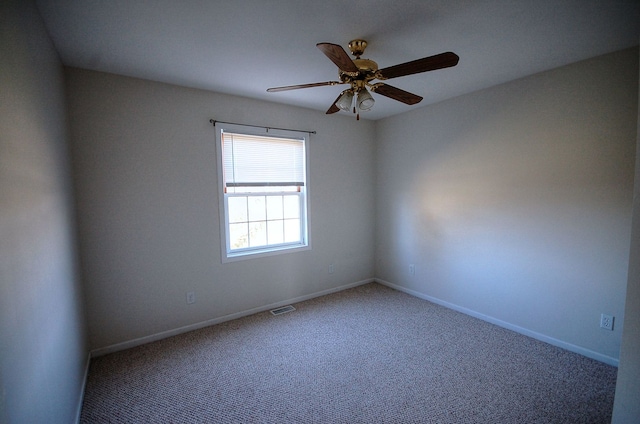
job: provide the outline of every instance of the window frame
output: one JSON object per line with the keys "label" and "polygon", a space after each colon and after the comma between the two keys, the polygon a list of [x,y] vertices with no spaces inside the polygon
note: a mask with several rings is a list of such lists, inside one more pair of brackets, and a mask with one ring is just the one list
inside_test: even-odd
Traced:
{"label": "window frame", "polygon": [[[304,132],[247,126],[236,124],[229,124],[217,122],[215,126],[216,132],[216,151],[217,157],[216,164],[218,172],[218,199],[220,223],[221,258],[223,263],[303,251],[312,249],[309,233],[310,224],[309,201],[309,177],[308,173],[309,153],[309,134]],[[228,193],[225,190],[223,146],[222,132],[236,133],[249,136],[298,139],[303,143],[303,165],[304,185],[297,191],[277,191],[267,190],[259,192],[243,193]],[[300,229],[301,241],[255,247],[248,247],[231,251],[230,244],[230,226],[228,210],[228,197],[246,196],[289,195],[298,195],[300,202]]]}

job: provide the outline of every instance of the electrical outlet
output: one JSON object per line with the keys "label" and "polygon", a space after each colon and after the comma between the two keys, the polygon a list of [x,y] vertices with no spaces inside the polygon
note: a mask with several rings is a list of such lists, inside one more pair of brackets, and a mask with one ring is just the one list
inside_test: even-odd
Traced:
{"label": "electrical outlet", "polygon": [[415,266],[414,264],[410,264],[409,267],[409,272],[411,276],[415,276]]}
{"label": "electrical outlet", "polygon": [[329,274],[333,274],[335,271],[335,269],[334,264],[330,264],[328,267],[328,272]]}
{"label": "electrical outlet", "polygon": [[195,298],[195,292],[187,292],[186,295],[186,300],[187,304],[191,304],[195,303],[196,299]]}
{"label": "electrical outlet", "polygon": [[600,326],[601,328],[609,330],[613,330],[614,318],[613,316],[609,315],[603,313],[602,315],[601,313]]}

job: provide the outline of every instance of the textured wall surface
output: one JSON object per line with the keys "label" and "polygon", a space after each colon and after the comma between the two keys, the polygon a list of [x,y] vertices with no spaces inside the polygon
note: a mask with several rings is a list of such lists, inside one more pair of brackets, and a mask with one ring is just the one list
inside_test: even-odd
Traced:
{"label": "textured wall surface", "polygon": [[78,411],[87,357],[82,303],[77,273],[74,223],[66,142],[67,137],[63,69],[36,9],[29,1],[2,1],[0,9],[0,338],[1,423],[68,423],[74,421]]}
{"label": "textured wall surface", "polygon": [[[377,122],[377,267],[376,276],[397,285],[522,330],[614,364],[619,358],[629,255],[638,94],[638,49],[631,49],[588,60],[464,96]],[[613,332],[598,328],[601,312],[617,317]],[[409,264],[415,264],[415,276],[410,275]]]}
{"label": "textured wall surface", "polygon": [[613,424],[622,424],[640,422],[640,377],[640,153],[640,116],[639,114],[638,125],[634,194],[633,221],[631,237],[631,245],[627,291],[625,303],[625,312],[622,345],[621,349],[613,417]]}
{"label": "textured wall surface", "polygon": [[[91,348],[96,349],[357,282],[373,277],[374,261],[374,207],[373,190],[374,123],[345,117],[329,116],[312,111],[96,72],[67,69],[73,160],[78,201],[79,231],[85,280]],[[215,132],[209,118],[232,122],[317,131],[308,141],[309,167],[309,205],[311,250],[228,263],[221,263]],[[184,294],[191,291],[196,293],[196,304],[187,305]],[[334,264],[335,272],[328,274],[329,264]]]}

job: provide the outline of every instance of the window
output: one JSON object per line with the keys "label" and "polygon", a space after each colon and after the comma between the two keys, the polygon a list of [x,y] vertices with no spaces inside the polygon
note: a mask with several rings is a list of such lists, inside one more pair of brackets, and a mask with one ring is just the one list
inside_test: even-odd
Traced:
{"label": "window", "polygon": [[223,244],[223,262],[258,255],[265,255],[309,247],[308,238],[306,158],[306,133],[270,130],[216,123],[219,167],[221,208],[221,225]]}

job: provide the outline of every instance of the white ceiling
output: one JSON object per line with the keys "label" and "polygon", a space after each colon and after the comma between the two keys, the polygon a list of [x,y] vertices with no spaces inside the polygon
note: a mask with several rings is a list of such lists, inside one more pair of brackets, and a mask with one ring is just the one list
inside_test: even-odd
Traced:
{"label": "white ceiling", "polygon": [[363,57],[375,60],[381,68],[451,50],[461,57],[456,67],[388,80],[389,84],[425,97],[419,105],[409,106],[375,94],[376,104],[363,118],[378,119],[580,60],[637,45],[640,39],[640,2],[636,0],[384,0],[319,0],[314,2],[299,0],[36,0],[46,25],[65,65],[113,73],[305,107],[326,111],[344,86],[322,87],[267,94],[268,87],[338,80],[337,67],[314,46],[320,41],[341,44],[347,50],[349,40],[362,37],[370,43]]}

